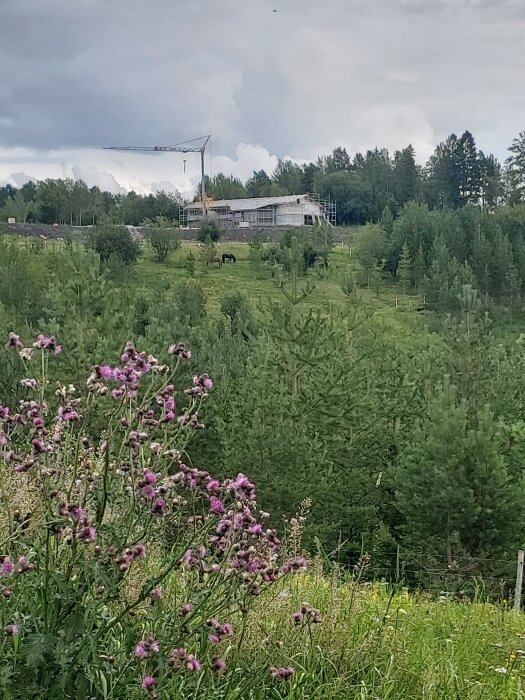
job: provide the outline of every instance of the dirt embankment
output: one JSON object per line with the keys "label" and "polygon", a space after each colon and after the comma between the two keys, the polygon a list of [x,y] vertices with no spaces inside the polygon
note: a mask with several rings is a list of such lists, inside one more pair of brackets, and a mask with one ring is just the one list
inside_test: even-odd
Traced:
{"label": "dirt embankment", "polygon": [[[87,226],[82,227],[63,225],[52,225],[23,223],[12,224],[0,223],[0,234],[4,234],[51,239],[83,238],[89,231],[91,227]],[[241,242],[249,242],[259,233],[265,241],[270,242],[277,240],[289,228],[252,228],[250,229],[227,229],[222,236],[222,241]],[[198,241],[198,228],[181,228],[180,233],[182,240],[191,241]],[[340,242],[346,239],[345,229],[335,228],[331,230],[336,242]],[[128,227],[136,237],[141,238],[141,227]]]}

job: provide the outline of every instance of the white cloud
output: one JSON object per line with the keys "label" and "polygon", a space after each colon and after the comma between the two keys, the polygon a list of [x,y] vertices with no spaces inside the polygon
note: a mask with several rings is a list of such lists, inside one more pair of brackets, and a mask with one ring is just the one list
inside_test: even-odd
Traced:
{"label": "white cloud", "polygon": [[101,151],[106,144],[163,144],[212,133],[212,169],[246,179],[254,169],[272,170],[278,157],[289,154],[296,160],[312,159],[342,144],[351,153],[380,145],[392,150],[413,143],[420,163],[426,159],[437,143],[453,131],[472,130],[480,148],[504,159],[507,145],[525,125],[525,54],[521,48],[525,25],[525,5],[522,0],[331,0],[320,3],[310,0],[138,0],[15,0],[3,4],[0,26],[0,64],[2,68],[2,96],[0,110],[0,182],[26,173],[35,178],[77,176],[116,192],[131,187],[145,193],[161,183],[187,194],[193,192],[199,179],[199,156],[187,155],[186,174],[179,154],[152,156]]}

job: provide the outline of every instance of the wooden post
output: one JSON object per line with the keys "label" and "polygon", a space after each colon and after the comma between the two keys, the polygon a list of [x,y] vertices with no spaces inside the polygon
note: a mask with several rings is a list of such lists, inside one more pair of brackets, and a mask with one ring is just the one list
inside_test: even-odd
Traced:
{"label": "wooden post", "polygon": [[521,598],[522,592],[523,574],[525,553],[524,550],[519,550],[518,553],[517,567],[516,582],[514,602],[514,609],[519,610],[521,609]]}

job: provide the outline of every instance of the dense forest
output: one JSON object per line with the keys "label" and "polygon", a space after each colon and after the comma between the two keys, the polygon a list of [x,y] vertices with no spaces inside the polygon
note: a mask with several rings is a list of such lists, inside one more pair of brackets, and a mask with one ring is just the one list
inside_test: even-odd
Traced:
{"label": "dense forest", "polygon": [[[274,172],[257,171],[244,183],[234,177],[222,174],[207,179],[205,191],[216,199],[307,193],[314,193],[337,202],[337,224],[348,225],[379,221],[386,207],[395,216],[405,203],[412,200],[427,204],[430,209],[456,209],[470,203],[491,211],[500,204],[512,204],[523,200],[525,185],[525,130],[512,140],[508,157],[502,165],[494,155],[484,153],[477,148],[473,135],[467,130],[460,136],[452,134],[438,146],[424,167],[417,165],[414,150],[410,145],[392,155],[383,147],[350,156],[344,148],[335,148],[333,153],[301,166],[286,160],[280,160]],[[48,180],[37,183],[28,182],[18,190],[10,185],[0,188],[0,220],[13,217],[22,222],[91,224],[109,221],[139,226],[144,220],[162,216],[176,220],[183,201],[179,195],[162,192],[143,196],[131,191],[125,195],[113,195],[80,181],[64,180]]]}

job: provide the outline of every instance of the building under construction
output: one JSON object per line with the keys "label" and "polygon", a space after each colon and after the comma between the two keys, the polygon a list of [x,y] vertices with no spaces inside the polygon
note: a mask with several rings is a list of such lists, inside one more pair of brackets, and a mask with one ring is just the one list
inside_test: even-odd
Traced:
{"label": "building under construction", "polygon": [[336,207],[335,202],[322,202],[317,195],[308,194],[283,196],[221,200],[206,200],[205,204],[201,202],[194,202],[181,210],[181,224],[190,227],[198,227],[201,220],[205,217],[215,219],[223,228],[264,228],[312,226],[322,224],[335,225],[336,219]]}

